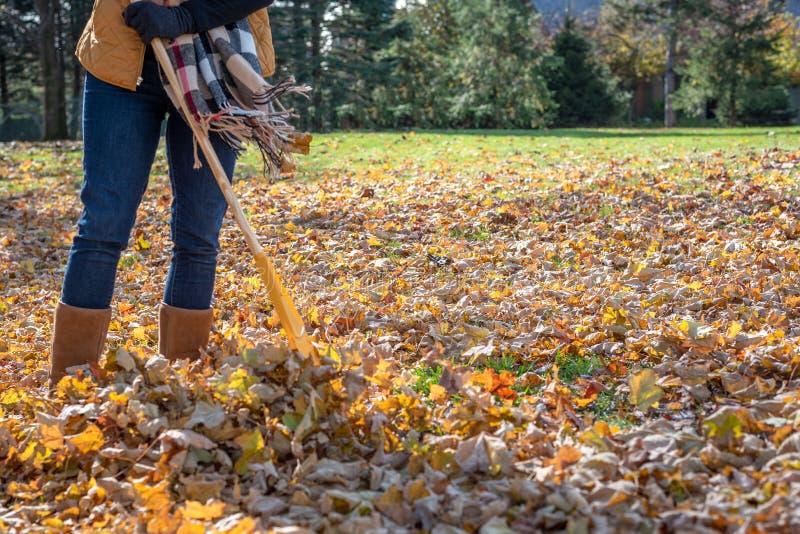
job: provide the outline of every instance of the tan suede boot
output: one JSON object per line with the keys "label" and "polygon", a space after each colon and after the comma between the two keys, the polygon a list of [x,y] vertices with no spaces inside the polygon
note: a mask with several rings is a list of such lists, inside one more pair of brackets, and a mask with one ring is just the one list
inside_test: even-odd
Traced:
{"label": "tan suede boot", "polygon": [[66,375],[70,367],[85,365],[91,363],[97,363],[104,347],[111,316],[111,309],[90,309],[74,307],[59,301],[55,311],[50,368],[50,386],[54,387],[62,377]]}
{"label": "tan suede boot", "polygon": [[213,319],[213,310],[192,310],[170,306],[162,302],[159,311],[159,327],[158,331],[159,343],[159,353],[172,360],[188,358],[195,359],[201,357],[200,350],[205,348],[208,342]]}

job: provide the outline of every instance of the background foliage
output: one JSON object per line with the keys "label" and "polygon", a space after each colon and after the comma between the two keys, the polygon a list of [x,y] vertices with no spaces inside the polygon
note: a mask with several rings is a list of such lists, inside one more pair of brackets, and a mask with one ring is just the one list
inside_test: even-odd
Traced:
{"label": "background foliage", "polygon": [[[698,119],[730,124],[785,123],[794,118],[788,91],[800,81],[800,33],[792,2],[769,0],[606,0],[602,2],[572,2],[576,9],[565,14],[546,2],[519,0],[440,0],[396,2],[392,0],[279,0],[270,8],[279,66],[276,78],[292,75],[316,88],[310,100],[294,102],[303,127],[316,131],[368,128],[532,128],[665,120],[667,126]],[[90,0],[11,0],[0,4],[0,140],[79,137],[80,99],[83,73],[72,52],[93,5]]]}

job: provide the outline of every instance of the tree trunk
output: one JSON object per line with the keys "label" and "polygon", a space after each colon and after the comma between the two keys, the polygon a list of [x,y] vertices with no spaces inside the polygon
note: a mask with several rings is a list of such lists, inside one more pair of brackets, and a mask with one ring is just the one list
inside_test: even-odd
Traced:
{"label": "tree trunk", "polygon": [[[69,38],[68,45],[72,50],[76,46],[83,29],[84,25],[88,19],[90,13],[91,3],[84,0],[79,2],[75,2],[70,11],[69,28]],[[78,100],[82,97],[83,85],[83,69],[75,54],[71,54],[70,65],[72,75],[71,98]]]}
{"label": "tree trunk", "polygon": [[732,77],[730,84],[729,99],[729,118],[730,126],[734,126],[738,124],[738,115],[736,107],[737,94],[738,90],[738,85],[736,77]]}
{"label": "tree trunk", "polygon": [[668,38],[668,42],[666,54],[666,64],[664,80],[664,127],[669,128],[677,126],[677,120],[675,111],[673,105],[672,99],[676,84],[675,75],[675,60],[678,34],[677,29],[677,0],[670,0],[669,7]]}
{"label": "tree trunk", "polygon": [[1,119],[5,120],[8,113],[9,97],[7,74],[7,58],[4,53],[0,53],[0,109],[2,112]]}
{"label": "tree trunk", "polygon": [[[302,0],[294,0],[291,4],[290,15],[291,19],[290,50],[288,51],[289,59],[288,63],[284,58],[284,62],[289,64],[290,68],[289,72],[293,73],[299,81],[304,82],[308,81],[309,68],[307,64],[308,48],[305,13]],[[299,113],[301,126],[305,130],[311,129],[311,120],[307,112]],[[305,109],[308,104],[304,103],[300,105]]]}
{"label": "tree trunk", "polygon": [[[70,137],[77,138],[82,136],[81,125],[82,98],[84,79],[84,71],[75,54],[71,54],[69,66],[71,73],[71,99],[73,108],[70,114]],[[90,15],[93,2],[89,0],[81,0],[72,2],[70,12],[67,49],[74,50],[83,31],[84,26]]]}
{"label": "tree trunk", "polygon": [[59,6],[58,0],[34,0],[35,6],[40,19],[39,37],[39,58],[41,74],[41,80],[44,91],[43,114],[43,140],[49,140],[64,139],[68,137],[66,114],[65,89],[63,61],[59,61],[60,51],[57,44],[58,40],[56,23]]}
{"label": "tree trunk", "polygon": [[323,125],[322,94],[320,88],[322,84],[322,26],[326,0],[313,0],[310,5],[311,13],[311,43],[312,85],[315,89],[312,94],[312,101],[314,108],[314,114],[312,128],[316,131],[320,131]]}

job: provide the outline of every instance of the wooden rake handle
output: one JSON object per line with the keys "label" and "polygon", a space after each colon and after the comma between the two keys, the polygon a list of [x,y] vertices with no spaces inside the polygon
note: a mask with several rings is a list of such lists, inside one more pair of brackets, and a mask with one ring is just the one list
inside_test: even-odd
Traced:
{"label": "wooden rake handle", "polygon": [[263,250],[241,207],[214,148],[208,137],[193,120],[182,97],[181,87],[162,40],[155,38],[151,44],[157,59],[170,84],[176,93],[184,116],[211,169],[237,224],[244,234],[245,241],[255,258],[256,265],[264,282],[281,324],[286,332],[290,347],[298,351],[306,357],[318,359],[318,352],[305,330],[304,322],[294,306],[274,267],[273,263]]}

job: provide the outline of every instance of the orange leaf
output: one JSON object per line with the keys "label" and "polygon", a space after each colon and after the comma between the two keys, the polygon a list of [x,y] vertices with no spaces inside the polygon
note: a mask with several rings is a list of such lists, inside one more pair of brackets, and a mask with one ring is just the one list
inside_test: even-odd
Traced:
{"label": "orange leaf", "polygon": [[561,447],[554,458],[545,461],[544,465],[548,466],[553,465],[559,470],[563,470],[567,466],[575,463],[581,459],[583,455],[579,450],[569,445],[566,445]]}
{"label": "orange leaf", "polygon": [[439,402],[445,400],[447,397],[446,389],[438,384],[431,384],[430,389],[429,398],[434,402]]}

